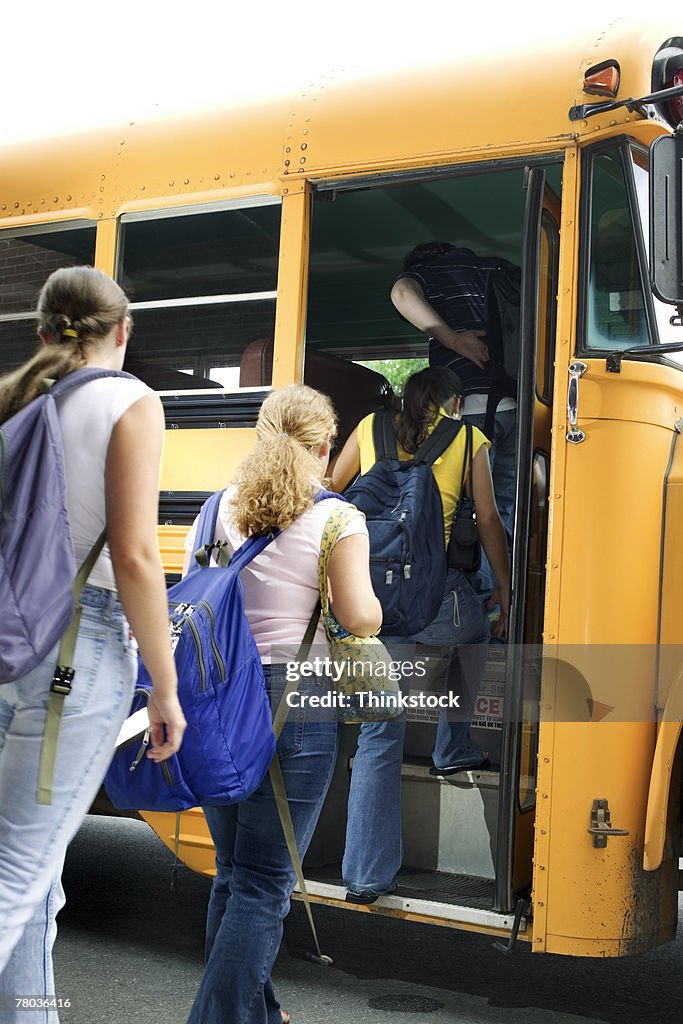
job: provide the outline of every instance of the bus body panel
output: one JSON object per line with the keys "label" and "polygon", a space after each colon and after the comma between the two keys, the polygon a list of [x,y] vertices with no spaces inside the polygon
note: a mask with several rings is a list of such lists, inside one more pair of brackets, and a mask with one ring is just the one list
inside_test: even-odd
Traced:
{"label": "bus body panel", "polygon": [[[566,35],[520,54],[505,45],[478,54],[466,40],[455,39],[451,63],[388,76],[337,74],[297,94],[257,106],[124,125],[79,137],[11,146],[3,154],[3,183],[0,189],[0,232],[82,218],[98,223],[95,264],[114,275],[121,215],[252,201],[259,196],[282,196],[273,375],[274,387],[301,380],[306,326],[311,197],[317,183],[338,177],[342,183],[400,172],[476,171],[512,156],[532,160],[563,154],[561,224],[553,405],[539,408],[534,425],[536,443],[544,447],[552,430],[548,542],[536,809],[518,819],[516,837],[517,880],[521,886],[531,859],[531,822],[535,831],[532,887],[533,919],[522,936],[534,950],[604,957],[643,950],[674,937],[676,914],[676,843],[668,836],[660,869],[643,872],[642,861],[650,773],[657,735],[655,720],[662,495],[673,430],[682,408],[680,371],[624,360],[620,376],[606,373],[604,359],[592,358],[579,387],[579,422],[587,437],[578,447],[566,443],[568,367],[575,355],[580,238],[580,145],[602,137],[632,135],[647,143],[664,129],[624,109],[581,121],[569,121],[569,106],[596,100],[580,91],[584,69],[607,59],[618,58],[623,73],[619,97],[649,93],[651,57],[673,28],[651,17],[634,31],[626,21],[604,19],[572,41]],[[161,492],[211,491],[224,486],[254,440],[252,426],[191,428],[174,423],[170,412],[161,475]],[[167,846],[197,872],[213,873],[213,849],[202,813],[196,810],[181,814],[177,836],[175,815],[144,814]],[[662,639],[679,644],[680,559],[682,528],[679,476],[671,479],[671,507],[677,526],[667,531],[662,607]],[[593,799],[608,799],[614,827],[629,831],[596,849],[588,830]],[[162,523],[158,532],[166,569],[180,572],[187,524]],[[618,708],[622,720],[589,717],[597,706]],[[618,675],[609,671],[608,645],[618,648]],[[669,822],[678,821],[677,790],[672,786]]]}

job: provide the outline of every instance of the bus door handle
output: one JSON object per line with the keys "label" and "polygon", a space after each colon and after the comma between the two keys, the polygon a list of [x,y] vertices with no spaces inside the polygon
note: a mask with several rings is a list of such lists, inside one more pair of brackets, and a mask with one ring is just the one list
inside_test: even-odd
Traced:
{"label": "bus door handle", "polygon": [[591,824],[587,831],[593,838],[593,847],[598,848],[606,848],[608,838],[629,835],[629,830],[615,828],[612,826],[609,805],[607,799],[594,799],[591,814]]}
{"label": "bus door handle", "polygon": [[566,440],[571,443],[576,444],[580,443],[585,440],[585,433],[581,430],[577,428],[578,414],[578,381],[584,374],[589,367],[586,363],[579,361],[573,361],[568,368],[570,378],[568,390],[567,405],[567,410],[568,420],[570,428],[566,435]]}

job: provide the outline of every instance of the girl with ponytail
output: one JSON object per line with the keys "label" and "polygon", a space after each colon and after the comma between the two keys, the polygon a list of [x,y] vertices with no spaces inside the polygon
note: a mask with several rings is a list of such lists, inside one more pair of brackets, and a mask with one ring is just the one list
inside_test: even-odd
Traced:
{"label": "girl with ponytail", "polygon": [[[349,902],[373,903],[380,894],[394,891],[402,857],[400,814],[400,778],[405,730],[404,717],[387,721],[363,723],[352,771],[343,872]],[[462,571],[450,569],[441,606],[433,622],[412,637],[384,639],[390,649],[398,644],[403,658],[405,643],[450,646],[445,688],[460,696],[458,721],[450,720],[443,709],[437,727],[431,774],[442,776],[488,765],[487,758],[469,734],[469,721],[485,668],[490,630],[484,606]],[[462,385],[456,374],[446,367],[429,367],[411,376],[406,383],[401,411],[394,417],[399,459],[410,459],[444,416],[461,418]],[[468,483],[476,505],[480,540],[497,580],[500,594],[501,616],[495,631],[501,638],[506,632],[509,605],[510,575],[506,535],[495,502],[488,455],[489,442],[477,428],[472,428],[472,478]],[[463,427],[432,469],[441,496],[444,520],[444,541],[447,546],[462,479],[466,434]],[[374,465],[373,414],[363,419],[347,441],[333,468],[333,488],[343,490],[359,472],[365,473]]]}
{"label": "girl with ponytail", "polygon": [[[25,993],[53,999],[52,947],[56,932],[55,916],[65,900],[59,879],[66,849],[101,786],[121,724],[128,714],[137,673],[137,643],[154,680],[149,706],[153,748],[148,756],[160,762],[179,748],[185,723],[177,696],[177,678],[169,644],[165,581],[156,540],[159,465],[165,425],[160,400],[144,383],[128,375],[104,375],[55,398],[64,453],[67,512],[77,565],[81,564],[106,525],[107,541],[79,597],[82,611],[73,661],[75,675],[61,715],[51,803],[36,802],[38,769],[48,701],[57,658],[57,647],[26,676],[0,686],[0,1002],[9,1009],[12,998]],[[55,270],[41,290],[37,311],[41,349],[30,361],[0,380],[0,424],[20,410],[38,394],[46,379],[58,380],[83,367],[121,371],[132,325],[126,296],[113,280],[89,266]]]}
{"label": "girl with ponytail", "polygon": [[[286,663],[295,657],[319,600],[318,558],[328,518],[344,504],[336,496],[315,500],[323,486],[337,420],[329,398],[308,387],[294,385],[270,393],[259,410],[254,447],[237,469],[234,481],[221,498],[215,540],[225,540],[233,552],[251,535],[277,535],[241,573],[245,612],[264,666],[267,687],[275,710],[286,683]],[[212,887],[207,920],[205,972],[187,1024],[222,1024],[226,1021],[289,1020],[275,997],[270,972],[278,951],[295,878],[268,776],[253,796],[234,806],[203,808],[216,847],[216,875]],[[323,695],[323,679],[306,677],[299,684],[299,703],[291,709],[277,746],[301,858],[310,842],[332,775],[336,754],[338,728],[334,709],[313,709],[307,699]],[[361,636],[373,635],[381,626],[381,609],[370,582],[368,533],[360,512],[342,531],[330,555],[327,574],[335,619],[349,632]],[[309,657],[322,659],[329,655],[324,628],[319,620]],[[194,545],[194,526],[186,542],[185,572],[189,566]]]}

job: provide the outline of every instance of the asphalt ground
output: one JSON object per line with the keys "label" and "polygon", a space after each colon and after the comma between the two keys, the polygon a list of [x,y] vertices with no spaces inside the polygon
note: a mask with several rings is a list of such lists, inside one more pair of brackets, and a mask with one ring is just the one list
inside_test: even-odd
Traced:
{"label": "asphalt ground", "polygon": [[[334,958],[334,966],[320,967],[304,958],[311,945],[303,905],[294,903],[285,928],[285,937],[273,978],[282,1006],[291,1012],[292,1024],[564,1024],[682,1024],[683,938],[643,956],[610,961],[533,955],[522,943],[512,955],[502,956],[487,937],[367,914],[315,907],[322,948]],[[66,907],[60,915],[55,957],[58,996],[72,1004],[61,1012],[61,1024],[184,1024],[202,971],[203,925],[210,882],[180,866],[173,892],[169,891],[174,859],[145,823],[133,820],[89,817],[71,846],[65,870]]]}

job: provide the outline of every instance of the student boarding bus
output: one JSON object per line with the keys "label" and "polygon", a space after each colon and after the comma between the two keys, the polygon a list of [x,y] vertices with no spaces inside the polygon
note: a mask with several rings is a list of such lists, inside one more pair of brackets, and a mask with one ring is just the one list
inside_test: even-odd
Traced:
{"label": "student boarding bus", "polygon": [[[619,20],[575,33],[571,28],[532,51],[498,54],[481,38],[454,38],[452,59],[442,65],[356,77],[344,71],[268,103],[105,129],[78,138],[6,145],[0,182],[0,371],[8,371],[30,355],[35,344],[34,304],[39,285],[59,265],[92,264],[115,276],[132,299],[135,327],[127,368],[162,393],[167,423],[159,507],[159,541],[170,582],[181,572],[184,537],[205,496],[224,485],[252,442],[255,418],[266,391],[302,380],[330,394],[340,416],[340,443],[365,413],[388,405],[405,368],[426,364],[428,339],[398,317],[388,297],[405,253],[422,240],[446,240],[522,267],[522,293],[512,611],[508,645],[492,646],[472,729],[493,763],[488,770],[435,779],[428,770],[434,727],[428,709],[409,723],[401,784],[405,857],[398,892],[364,908],[346,903],[340,872],[348,786],[357,730],[345,726],[331,790],[304,867],[311,898],[331,906],[456,927],[532,944],[533,951],[611,957],[646,950],[673,938],[677,917],[683,681],[683,363],[681,218],[681,144],[672,132],[683,119],[683,26],[648,17],[637,23]],[[212,874],[214,850],[200,809],[181,814],[177,838],[180,857],[196,871]],[[175,815],[149,814],[146,818],[168,847],[175,845]],[[425,651],[438,689],[439,652]]]}

